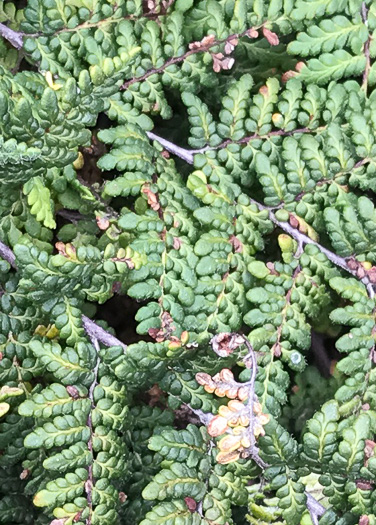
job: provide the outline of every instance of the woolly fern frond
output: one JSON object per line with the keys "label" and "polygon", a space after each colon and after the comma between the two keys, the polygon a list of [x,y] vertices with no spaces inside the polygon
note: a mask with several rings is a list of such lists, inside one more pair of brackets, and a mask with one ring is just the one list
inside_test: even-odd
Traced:
{"label": "woolly fern frond", "polygon": [[0,257],[0,523],[7,525],[153,525],[310,524],[369,525],[375,522],[375,314],[376,252],[374,194],[376,190],[375,47],[376,10],[374,1],[314,0],[304,1],[152,0],[27,0],[21,7],[10,1],[0,3]]}

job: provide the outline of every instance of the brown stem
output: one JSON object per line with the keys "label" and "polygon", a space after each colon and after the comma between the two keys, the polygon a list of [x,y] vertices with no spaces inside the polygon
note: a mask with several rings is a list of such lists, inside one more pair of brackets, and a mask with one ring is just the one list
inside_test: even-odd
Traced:
{"label": "brown stem", "polygon": [[91,185],[86,181],[79,175],[77,177],[78,181],[90,191],[94,198],[98,203],[100,205],[104,207],[109,218],[113,218],[115,219],[119,218],[119,214],[104,201],[100,194],[96,191],[92,185]]}
{"label": "brown stem", "polygon": [[[251,142],[253,140],[266,140],[274,136],[291,136],[299,133],[318,132],[323,131],[327,128],[323,126],[315,130],[311,130],[307,128],[300,128],[287,132],[283,130],[274,131],[264,135],[259,135],[255,134],[251,136],[235,141],[228,140],[214,147],[207,146],[200,149],[193,149],[191,150],[183,148],[151,132],[146,132],[149,138],[158,142],[168,151],[174,155],[180,158],[189,164],[194,165],[194,155],[204,153],[207,151],[222,149],[230,144],[243,144]],[[295,197],[295,201],[300,201],[303,197],[316,191],[318,186],[335,182],[339,178],[346,175],[350,175],[357,169],[371,162],[370,158],[367,157],[360,160],[353,166],[347,170],[338,173],[331,179],[322,179],[317,182],[314,188],[307,191],[303,191]],[[272,207],[264,206],[264,209],[275,210],[284,206],[282,202],[280,205]]]}
{"label": "brown stem", "polygon": [[238,39],[243,37],[247,34],[249,30],[248,29],[240,33],[233,34],[223,39],[217,40],[211,40],[207,43],[202,43],[196,47],[194,47],[182,55],[173,57],[168,60],[160,67],[151,69],[145,72],[142,76],[134,78],[124,82],[120,89],[121,90],[126,90],[132,85],[136,83],[144,81],[152,75],[162,73],[165,69],[174,64],[180,63],[185,60],[190,56],[196,54],[205,52],[214,47],[225,43],[232,40]]}
{"label": "brown stem", "polygon": [[[145,18],[155,20],[162,16],[166,16],[167,12],[159,13],[150,12],[148,13],[144,13],[140,16],[136,15],[128,15],[118,18],[109,18],[101,20],[97,22],[85,22],[76,26],[72,28],[67,28],[65,27],[55,32],[52,36],[64,33],[81,31],[87,29],[97,28],[104,25],[116,23],[119,23],[123,20],[127,20],[136,21]],[[25,35],[28,36],[43,36],[42,32],[41,34],[35,35]]]}
{"label": "brown stem", "polygon": [[[54,32],[54,33],[46,35],[41,32],[33,33],[25,33],[12,30],[0,23],[0,35],[7,39],[13,45],[19,49],[23,46],[23,38],[36,38],[45,36],[50,38],[63,33],[75,32],[83,30],[102,27],[101,26],[120,22],[123,20],[127,20],[136,21],[144,18],[154,20],[167,15],[166,11],[159,13],[145,13],[139,16],[135,15],[128,15],[118,18],[109,18],[101,20],[97,22],[85,22],[72,28],[65,27]],[[1,26],[6,27],[5,31]]]}
{"label": "brown stem", "polygon": [[355,170],[371,162],[371,159],[367,157],[359,161],[352,167],[337,173],[331,179],[323,178],[316,182],[315,186],[311,189],[307,191],[303,191],[296,196],[294,200],[298,203],[304,197],[317,191],[317,188],[326,184],[330,184],[334,182],[341,177],[352,174]]}
{"label": "brown stem", "polygon": [[[302,128],[298,128],[294,130],[288,131],[282,129],[273,131],[269,133],[264,135],[260,135],[256,133],[250,136],[241,139],[237,141],[233,141],[232,139],[228,139],[215,147],[210,147],[206,149],[213,150],[222,149],[232,144],[246,144],[254,140],[263,140],[271,138],[280,136],[285,137],[291,136],[295,134],[314,133],[318,133],[325,130],[328,126],[322,126],[315,129],[313,129],[306,127]],[[197,152],[200,150],[195,150],[193,151]]]}

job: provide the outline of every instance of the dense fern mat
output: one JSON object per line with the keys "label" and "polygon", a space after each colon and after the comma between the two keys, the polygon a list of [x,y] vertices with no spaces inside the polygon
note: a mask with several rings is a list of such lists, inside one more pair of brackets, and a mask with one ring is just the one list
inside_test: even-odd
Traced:
{"label": "dense fern mat", "polygon": [[376,1],[367,0],[3,0],[0,9],[0,525],[50,525],[370,525],[376,525],[376,223]]}

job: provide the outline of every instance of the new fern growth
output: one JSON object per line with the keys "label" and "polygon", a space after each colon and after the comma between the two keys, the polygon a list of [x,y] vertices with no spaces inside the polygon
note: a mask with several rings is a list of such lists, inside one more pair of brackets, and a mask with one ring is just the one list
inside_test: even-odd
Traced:
{"label": "new fern growth", "polygon": [[376,523],[376,208],[376,4],[371,0],[147,0],[29,0],[22,2],[0,1],[0,463],[0,524],[5,525],[267,525],[371,525]]}

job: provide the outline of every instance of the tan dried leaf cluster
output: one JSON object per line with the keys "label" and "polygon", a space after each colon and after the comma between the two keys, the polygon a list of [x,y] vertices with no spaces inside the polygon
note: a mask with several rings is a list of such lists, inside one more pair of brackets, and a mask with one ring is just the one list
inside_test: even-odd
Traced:
{"label": "tan dried leaf cluster", "polygon": [[233,247],[235,253],[242,253],[243,251],[243,244],[237,236],[231,235],[229,239],[229,240]]}
{"label": "tan dried leaf cluster", "polygon": [[258,38],[259,34],[257,30],[253,28],[250,28],[246,33],[246,35],[250,38]]}
{"label": "tan dried leaf cluster", "polygon": [[62,518],[60,519],[55,519],[49,524],[52,525],[65,525],[65,524],[69,518]]}
{"label": "tan dried leaf cluster", "polygon": [[222,70],[230,70],[233,66],[235,62],[234,57],[229,56],[235,49],[239,42],[239,39],[235,36],[231,36],[226,40],[224,47],[224,53],[220,52],[216,53],[212,53],[213,64],[213,68],[214,72],[218,73]]}
{"label": "tan dried leaf cluster", "polygon": [[[220,451],[217,456],[217,461],[222,464],[225,464],[236,461],[241,457],[247,457],[247,450],[252,446],[251,423],[251,417],[248,406],[238,400],[231,400],[228,404],[219,408],[219,414],[212,419],[208,427],[208,433],[213,437],[217,437],[225,434],[218,443],[218,447]],[[264,425],[269,422],[269,415],[262,413],[262,408],[260,403],[257,401],[253,403],[253,433],[254,439],[265,434]]]}
{"label": "tan dried leaf cluster", "polygon": [[230,399],[237,399],[244,401],[248,396],[248,388],[241,383],[236,382],[233,374],[230,369],[225,368],[213,377],[206,373],[196,373],[196,381],[209,393],[213,393],[219,397],[227,397]]}
{"label": "tan dried leaf cluster", "polygon": [[282,76],[282,82],[286,83],[288,80],[296,76],[302,69],[305,65],[305,63],[301,61],[295,65],[295,71],[293,70],[289,70],[285,72]]}
{"label": "tan dried leaf cluster", "polygon": [[291,213],[289,215],[289,223],[290,223],[292,227],[297,229],[302,233],[306,235],[316,242],[320,239],[317,233],[311,225],[306,222],[303,218],[295,214]]}
{"label": "tan dried leaf cluster", "polygon": [[193,513],[196,511],[197,507],[197,503],[193,498],[189,497],[185,497],[184,500],[187,506],[188,510],[192,513]]}
{"label": "tan dried leaf cluster", "polygon": [[[216,52],[218,53],[210,52],[213,60],[213,68],[214,72],[218,73],[222,70],[229,70],[234,66],[235,60],[233,57],[229,56],[235,49],[239,42],[239,38],[235,35],[231,35],[224,44],[224,52]],[[216,39],[215,35],[207,35],[200,41],[196,41],[189,44],[189,50],[205,49],[209,50],[209,48],[214,46],[220,43]]]}
{"label": "tan dried leaf cluster", "polygon": [[226,368],[222,370],[213,377],[205,373],[200,373],[196,374],[196,380],[207,392],[216,394],[219,397],[226,397],[230,398],[228,404],[220,407],[217,415],[212,418],[207,429],[210,436],[215,437],[223,436],[218,443],[219,452],[217,456],[217,461],[222,464],[225,464],[236,461],[241,457],[245,457],[250,454],[246,452],[252,445],[252,440],[265,433],[263,426],[269,421],[269,415],[262,413],[262,408],[254,394],[253,411],[253,418],[250,412],[252,405],[244,404],[249,395],[249,386],[239,383],[235,380],[232,371]]}
{"label": "tan dried leaf cluster", "polygon": [[373,440],[366,439],[365,441],[364,452],[365,458],[364,465],[367,466],[368,466],[368,462],[371,457],[374,457],[376,444]]}
{"label": "tan dried leaf cluster", "polygon": [[213,68],[214,72],[218,73],[222,70],[230,70],[233,66],[236,60],[232,57],[228,57],[224,55],[225,54],[218,52],[220,53],[212,53],[213,63]]}
{"label": "tan dried leaf cluster", "polygon": [[72,399],[76,400],[80,398],[81,397],[78,390],[75,386],[71,385],[67,385],[66,388],[67,392]]}
{"label": "tan dried leaf cluster", "polygon": [[172,334],[176,328],[173,322],[173,320],[169,312],[165,311],[161,314],[161,328],[150,328],[148,332],[150,336],[158,342],[162,342],[170,338]]}

